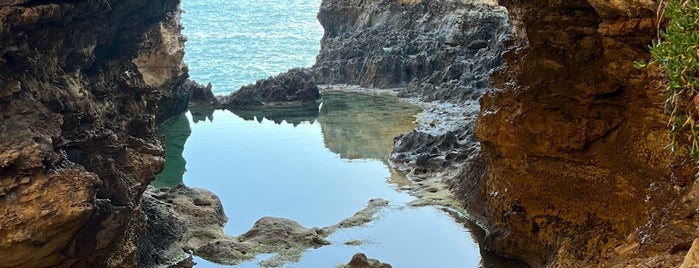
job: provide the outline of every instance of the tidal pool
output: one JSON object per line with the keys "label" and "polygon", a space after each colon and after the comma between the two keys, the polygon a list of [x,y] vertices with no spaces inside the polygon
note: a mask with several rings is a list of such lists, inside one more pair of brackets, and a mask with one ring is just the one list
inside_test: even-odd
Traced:
{"label": "tidal pool", "polygon": [[[287,264],[283,267],[332,267],[348,261],[354,253],[361,252],[397,267],[476,267],[483,265],[480,250],[467,226],[468,222],[440,207],[412,207],[405,205],[415,198],[397,189],[409,181],[401,174],[391,169],[387,163],[394,137],[414,129],[414,117],[421,109],[392,96],[329,91],[324,94],[321,106],[302,109],[283,108],[259,110],[192,110],[184,116],[171,121],[161,128],[168,147],[166,168],[153,185],[160,187],[170,186],[182,182],[186,185],[211,190],[220,197],[229,220],[224,230],[231,235],[238,235],[248,230],[262,216],[274,216],[292,219],[307,227],[333,225],[362,209],[371,198],[382,198],[390,201],[390,206],[380,212],[375,220],[362,227],[340,230],[330,236],[331,245],[306,251],[299,262]],[[254,260],[235,267],[259,267],[258,261],[270,256],[264,256]],[[197,267],[217,267],[218,265],[196,258]]]}

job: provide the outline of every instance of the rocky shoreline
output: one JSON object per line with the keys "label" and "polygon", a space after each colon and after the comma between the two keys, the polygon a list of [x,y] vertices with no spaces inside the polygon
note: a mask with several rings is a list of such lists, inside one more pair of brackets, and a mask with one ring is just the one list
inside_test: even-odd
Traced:
{"label": "rocky shoreline", "polygon": [[[0,267],[33,266],[133,267],[166,264],[183,258],[183,248],[229,264],[249,253],[271,252],[280,243],[296,250],[291,254],[280,254],[292,261],[300,248],[322,246],[325,233],[342,226],[308,229],[280,219],[261,219],[258,228],[238,237],[225,236],[220,229],[225,219],[214,195],[182,187],[165,190],[146,189],[163,165],[163,147],[157,135],[157,124],[185,110],[191,101],[202,105],[312,103],[318,99],[318,85],[343,83],[375,88],[399,88],[398,96],[420,99],[425,108],[416,130],[397,138],[392,163],[412,176],[414,184],[405,188],[421,199],[413,205],[443,205],[465,210],[485,231],[485,249],[522,260],[535,267],[653,266],[664,267],[690,266],[696,263],[699,195],[689,159],[664,151],[667,135],[661,97],[662,78],[656,70],[635,70],[633,60],[648,58],[647,45],[656,35],[658,1],[612,2],[595,0],[563,1],[521,1],[507,0],[475,2],[456,1],[348,0],[323,2],[317,17],[326,30],[315,66],[268,79],[237,94],[246,96],[216,99],[205,87],[187,80],[187,69],[182,60],[184,39],[180,32],[178,1],[47,1],[11,0],[0,5],[0,153]],[[264,234],[278,224],[298,237],[297,241],[279,241]],[[183,227],[159,232],[161,224]],[[268,96],[259,88],[277,88]],[[355,263],[375,263],[359,256]]]}
{"label": "rocky shoreline", "polygon": [[298,261],[305,250],[312,248],[318,248],[331,244],[326,238],[339,229],[359,227],[373,220],[378,212],[389,206],[388,201],[380,199],[369,200],[367,206],[353,215],[332,226],[307,228],[290,219],[271,217],[264,217],[258,220],[250,230],[238,236],[224,234],[223,228],[228,220],[218,196],[207,190],[187,187],[181,184],[172,188],[158,188],[148,187],[142,199],[142,208],[148,220],[144,231],[139,234],[137,246],[143,250],[139,256],[139,265],[147,267],[169,266],[195,255],[216,263],[227,265],[233,265],[252,260],[259,254],[276,253],[275,257],[263,261],[258,264],[264,267],[278,267],[286,263]]}

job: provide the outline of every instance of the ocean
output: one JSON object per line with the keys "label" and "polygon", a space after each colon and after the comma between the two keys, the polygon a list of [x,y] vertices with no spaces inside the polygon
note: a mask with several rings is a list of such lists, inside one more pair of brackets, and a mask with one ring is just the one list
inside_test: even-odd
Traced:
{"label": "ocean", "polygon": [[189,66],[191,79],[204,84],[212,82],[214,94],[227,94],[255,81],[275,75],[294,67],[311,67],[320,48],[320,40],[324,32],[316,17],[321,0],[262,0],[252,1],[230,0],[182,0],[182,9],[186,12],[181,16],[187,38],[185,60]]}

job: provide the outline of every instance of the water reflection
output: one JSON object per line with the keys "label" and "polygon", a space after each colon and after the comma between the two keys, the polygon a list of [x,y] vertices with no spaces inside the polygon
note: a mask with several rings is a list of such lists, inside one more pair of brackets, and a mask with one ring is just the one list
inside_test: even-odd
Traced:
{"label": "water reflection", "polygon": [[323,101],[318,120],[321,124],[325,146],[345,159],[371,159],[387,161],[394,145],[392,137],[408,132],[414,128],[414,115],[421,111],[418,107],[405,102],[396,97],[388,96],[378,97],[374,95],[355,93],[342,93],[329,91],[324,94]]}
{"label": "water reflection", "polygon": [[[493,264],[487,255],[480,256],[478,246],[470,237],[471,232],[457,216],[452,217],[437,207],[409,207],[404,205],[415,198],[395,188],[410,183],[402,174],[393,170],[386,164],[392,145],[393,137],[414,128],[413,115],[419,112],[418,108],[392,97],[326,91],[321,107],[234,110],[230,111],[190,109],[191,125],[186,116],[178,117],[160,128],[168,145],[168,162],[165,170],[153,184],[158,187],[170,186],[183,181],[190,186],[213,190],[219,196],[230,219],[225,228],[226,234],[237,235],[247,231],[256,220],[264,216],[276,216],[294,219],[305,226],[326,226],[334,224],[364,207],[368,199],[379,197],[390,201],[393,206],[381,213],[380,217],[364,227],[344,230],[330,236],[333,245],[306,252],[300,261],[287,267],[332,267],[359,251],[401,267],[476,267],[482,264],[487,267]],[[186,148],[184,155],[190,161],[186,174],[182,148]],[[359,246],[346,245],[345,241],[363,241]],[[217,267],[202,260],[197,267]],[[258,267],[257,263],[246,263],[237,267]]]}
{"label": "water reflection", "polygon": [[159,130],[164,139],[166,147],[166,162],[163,171],[157,175],[156,180],[151,184],[155,187],[172,187],[182,182],[185,171],[186,161],[183,156],[184,146],[191,133],[191,129],[187,118],[184,114],[169,120],[159,127]]}
{"label": "water reflection", "polygon": [[250,121],[254,120],[261,124],[264,118],[278,124],[285,122],[296,126],[304,122],[308,122],[312,123],[318,118],[318,105],[308,105],[310,106],[298,107],[270,107],[262,109],[247,108],[231,109],[228,110],[245,120]]}
{"label": "water reflection", "polygon": [[193,123],[206,122],[208,119],[208,122],[213,122],[213,115],[215,110],[210,108],[194,108],[190,107],[189,110],[192,117],[192,121]]}

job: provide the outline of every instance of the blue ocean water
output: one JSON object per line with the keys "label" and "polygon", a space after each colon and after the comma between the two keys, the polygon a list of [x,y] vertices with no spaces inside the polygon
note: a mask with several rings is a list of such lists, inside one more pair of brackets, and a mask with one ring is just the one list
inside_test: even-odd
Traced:
{"label": "blue ocean water", "polygon": [[254,0],[182,0],[182,9],[186,12],[181,16],[187,38],[185,60],[189,66],[191,79],[205,84],[212,82],[214,94],[226,94],[236,90],[242,86],[282,72],[294,67],[307,67],[313,64],[320,47],[319,41],[323,34],[323,29],[315,17],[321,0]]}
{"label": "blue ocean water", "polygon": [[[417,110],[396,105],[395,99],[350,97],[333,102],[325,94],[323,109],[293,119],[288,113],[279,114],[253,115],[222,110],[214,111],[191,111],[160,129],[170,149],[166,166],[170,173],[160,177],[153,185],[166,186],[182,182],[187,185],[211,190],[220,197],[229,220],[224,230],[231,235],[237,235],[250,228],[254,221],[264,216],[279,216],[291,218],[308,227],[331,225],[364,207],[370,198],[382,198],[391,201],[391,207],[378,214],[376,219],[363,227],[341,230],[328,237],[332,245],[306,251],[298,262],[288,263],[282,267],[334,267],[349,260],[354,253],[361,252],[399,267],[490,267],[486,256],[481,256],[468,225],[437,207],[410,207],[405,204],[414,198],[397,188],[408,183],[387,165],[386,158],[392,147],[392,138],[413,128],[411,121]],[[184,33],[187,37],[185,60],[189,66],[191,78],[201,83],[212,82],[214,94],[228,94],[242,86],[296,67],[307,67],[312,65],[319,50],[323,29],[315,18],[321,0],[182,0]],[[258,261],[272,256],[268,254],[235,267],[260,267]],[[196,257],[197,267],[225,267]],[[345,241],[363,241],[359,246],[346,245]],[[508,263],[498,267],[514,267]]]}

